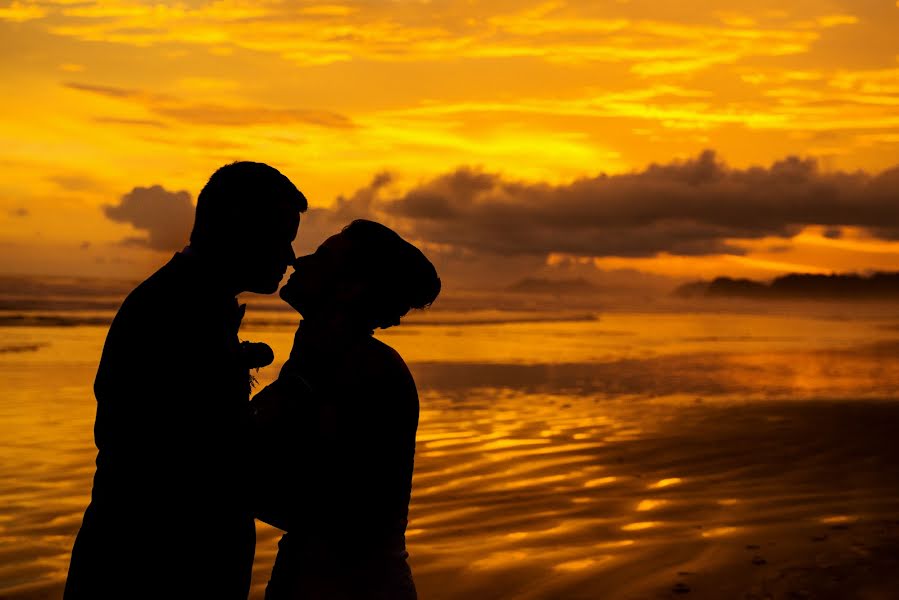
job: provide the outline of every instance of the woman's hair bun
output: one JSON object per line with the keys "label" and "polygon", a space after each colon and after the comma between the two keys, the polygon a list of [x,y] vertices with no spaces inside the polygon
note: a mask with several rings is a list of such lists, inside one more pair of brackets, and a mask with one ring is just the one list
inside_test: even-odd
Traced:
{"label": "woman's hair bun", "polygon": [[441,292],[441,281],[434,266],[418,248],[384,225],[370,220],[358,219],[346,226],[342,232],[353,245],[353,258],[356,274],[368,284],[365,303],[372,327],[385,328],[399,324],[401,318],[411,309],[421,309],[431,305]]}

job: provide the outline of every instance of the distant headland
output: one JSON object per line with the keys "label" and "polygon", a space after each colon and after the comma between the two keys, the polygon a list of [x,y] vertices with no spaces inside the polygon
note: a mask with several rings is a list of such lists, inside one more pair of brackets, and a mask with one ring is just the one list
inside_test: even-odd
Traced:
{"label": "distant headland", "polygon": [[688,298],[705,297],[713,298],[732,297],[760,299],[811,299],[834,300],[899,300],[899,272],[876,272],[868,275],[850,274],[810,274],[794,273],[778,277],[770,282],[762,282],[749,279],[718,277],[711,281],[703,281],[688,283],[680,286],[674,291],[675,295]]}

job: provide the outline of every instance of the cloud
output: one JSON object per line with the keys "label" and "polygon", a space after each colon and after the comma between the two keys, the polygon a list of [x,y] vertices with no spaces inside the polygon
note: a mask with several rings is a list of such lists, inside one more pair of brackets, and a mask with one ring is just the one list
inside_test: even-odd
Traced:
{"label": "cloud", "polygon": [[[161,251],[178,250],[187,244],[193,223],[195,208],[187,191],[170,192],[158,184],[151,187],[136,187],[130,192],[122,196],[117,205],[107,205],[102,208],[106,217],[117,222],[128,223],[147,235],[134,235],[123,238],[120,243],[127,246],[148,248]],[[377,210],[381,194],[394,181],[391,174],[383,172],[375,175],[369,184],[347,196],[339,196],[332,208],[318,208],[311,206],[301,217],[301,225],[296,243],[297,251],[303,253],[311,252],[326,238],[338,232],[351,221],[358,218],[376,218],[390,222],[390,217]],[[87,248],[91,244],[85,240],[80,247]]]}
{"label": "cloud", "polygon": [[47,11],[43,8],[34,4],[14,1],[7,6],[0,8],[0,21],[10,21],[15,23],[19,23],[42,18],[47,15]]}
{"label": "cloud", "polygon": [[100,116],[93,119],[95,122],[103,124],[124,125],[128,126],[151,127],[163,129],[168,128],[166,124],[160,121],[152,119],[135,119],[127,118],[105,117]]}
{"label": "cloud", "polygon": [[354,127],[353,123],[348,117],[331,111],[308,109],[287,109],[248,105],[242,106],[229,106],[206,103],[186,103],[182,105],[154,105],[150,109],[161,115],[183,122],[207,125],[237,126],[251,124],[274,124],[301,123],[329,128],[346,129]]}
{"label": "cloud", "polygon": [[167,251],[180,249],[187,244],[194,219],[194,206],[187,191],[169,192],[159,185],[149,187],[136,187],[130,192],[122,196],[117,205],[107,205],[103,207],[104,214],[113,221],[130,224],[135,228],[146,233],[146,237],[129,237],[122,241],[126,244],[147,247],[154,250]]}
{"label": "cloud", "polygon": [[311,206],[301,217],[301,224],[295,245],[300,253],[307,253],[312,251],[325,239],[338,232],[345,226],[355,219],[366,218],[370,219],[389,220],[389,216],[382,214],[377,207],[383,202],[382,195],[394,180],[394,176],[387,172],[380,172],[373,176],[369,183],[348,196],[339,195],[333,207],[329,208],[318,208]]}
{"label": "cloud", "polygon": [[[356,127],[351,119],[341,114],[326,110],[299,108],[281,108],[253,105],[231,105],[202,102],[191,102],[170,95],[151,93],[136,89],[72,82],[62,84],[67,88],[115,99],[136,103],[159,116],[180,122],[203,125],[232,126],[299,123],[329,128],[346,129]],[[165,124],[155,120],[101,117],[97,119],[115,123],[147,125],[165,127]]]}
{"label": "cloud", "polygon": [[[302,216],[296,249],[305,254],[354,219],[367,218],[382,221],[425,248],[436,259],[468,273],[472,269],[510,278],[553,264],[564,265],[566,258],[589,260],[645,259],[662,256],[689,259],[720,255],[749,261],[755,251],[752,242],[787,251],[787,243],[809,226],[819,226],[831,239],[844,227],[858,228],[884,240],[899,239],[899,166],[877,174],[862,172],[824,172],[813,159],[787,157],[766,167],[732,168],[720,160],[711,150],[690,159],[646,166],[643,170],[613,175],[602,174],[561,185],[513,180],[498,174],[471,168],[459,168],[402,190],[393,174],[381,171],[355,192],[338,197],[331,208],[312,207]],[[111,220],[130,223],[148,235],[128,238],[123,243],[161,250],[179,249],[187,240],[194,211],[187,192],[171,192],[156,186],[135,189],[104,211]]]}
{"label": "cloud", "polygon": [[84,40],[148,47],[158,43],[231,49],[238,48],[279,56],[300,65],[319,65],[363,59],[390,62],[443,60],[447,57],[530,59],[557,63],[614,62],[629,64],[638,75],[675,74],[701,70],[717,64],[732,63],[754,57],[777,57],[808,52],[824,31],[833,26],[856,23],[858,19],[851,15],[806,14],[800,19],[728,19],[713,23],[693,17],[686,10],[678,17],[657,8],[647,11],[621,3],[598,10],[595,2],[580,1],[540,3],[535,7],[509,9],[508,3],[442,2],[438,11],[429,3],[381,3],[356,0],[334,5],[299,2],[260,1],[251,3],[216,2],[174,6],[152,5],[133,0],[112,3],[86,0],[70,6],[67,1],[46,3],[51,10],[20,17],[33,19],[48,14],[47,25],[52,34]]}
{"label": "cloud", "polygon": [[103,183],[96,178],[86,173],[63,173],[59,174],[49,175],[45,178],[64,190],[75,191],[95,191],[103,189]]}
{"label": "cloud", "polygon": [[76,90],[89,92],[107,97],[133,99],[144,97],[162,99],[167,96],[145,94],[137,90],[128,89],[109,86],[97,85],[74,82],[63,83],[64,87]]}
{"label": "cloud", "polygon": [[833,229],[843,226],[863,227],[882,239],[899,239],[899,166],[874,176],[863,172],[822,172],[814,160],[788,157],[766,167],[732,168],[721,162],[711,150],[689,160],[649,166],[637,172],[580,179],[565,185],[511,181],[497,174],[464,167],[426,181],[399,196],[385,198],[375,181],[339,203],[333,218],[352,207],[360,214],[386,219],[418,239],[470,253],[509,256],[561,254],[598,257],[649,257],[664,253],[677,256],[742,255],[748,251],[740,242],[771,237],[790,239],[808,225],[818,225]]}

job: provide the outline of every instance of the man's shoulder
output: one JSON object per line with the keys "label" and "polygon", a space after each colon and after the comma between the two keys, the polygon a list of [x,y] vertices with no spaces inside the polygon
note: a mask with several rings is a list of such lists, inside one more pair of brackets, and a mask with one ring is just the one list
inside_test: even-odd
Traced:
{"label": "man's shoulder", "polygon": [[173,328],[178,329],[201,320],[203,313],[202,307],[195,302],[196,294],[191,292],[190,283],[174,267],[171,260],[134,288],[125,298],[119,308],[113,321],[111,329],[121,331],[140,331],[153,337],[154,333],[168,335]]}
{"label": "man's shoulder", "polygon": [[179,263],[177,254],[172,259],[160,268],[132,290],[125,299],[120,310],[143,312],[148,311],[156,312],[170,310],[177,308],[182,310],[190,307],[195,296],[191,291],[196,281],[189,277]]}

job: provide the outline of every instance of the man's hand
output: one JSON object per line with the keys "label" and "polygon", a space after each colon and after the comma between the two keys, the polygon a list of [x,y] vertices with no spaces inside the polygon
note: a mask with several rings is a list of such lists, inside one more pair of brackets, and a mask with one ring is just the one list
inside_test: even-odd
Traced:
{"label": "man's hand", "polygon": [[247,369],[258,369],[270,365],[274,360],[274,354],[271,348],[267,344],[260,342],[255,342],[243,341],[240,345],[241,358]]}
{"label": "man's hand", "polygon": [[283,426],[288,422],[290,401],[285,392],[284,386],[275,381],[256,394],[250,402],[254,423],[258,431],[270,434],[279,426]]}

